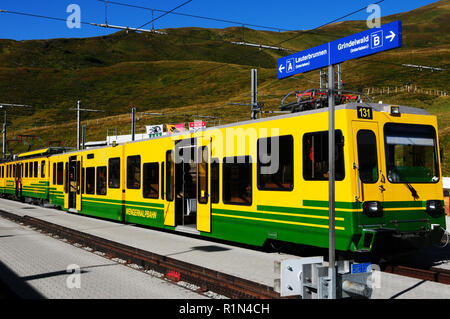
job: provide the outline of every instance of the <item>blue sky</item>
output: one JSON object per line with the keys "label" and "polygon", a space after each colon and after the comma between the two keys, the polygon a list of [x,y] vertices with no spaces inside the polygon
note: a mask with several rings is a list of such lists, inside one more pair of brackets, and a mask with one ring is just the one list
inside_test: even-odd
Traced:
{"label": "blue sky", "polygon": [[[364,1],[348,0],[342,5],[344,1],[328,0],[317,1],[287,0],[282,1],[250,0],[246,1],[238,0],[217,1],[213,0],[193,0],[175,12],[218,18],[251,24],[277,27],[283,29],[302,30],[311,29],[375,2],[370,0]],[[65,21],[56,21],[4,13],[0,13],[0,38],[5,38],[18,40],[99,36],[112,33],[116,31],[82,24],[80,29],[71,29],[67,27]],[[81,20],[85,22],[104,23],[105,19],[105,6],[103,0],[1,0],[0,9],[54,17],[65,19],[71,14],[65,11],[70,4],[78,4],[81,10]],[[109,3],[107,7],[109,24],[138,27],[152,19],[152,11],[115,5]],[[169,14],[154,22],[156,29],[164,28],[191,27],[222,28],[234,26],[231,24]],[[408,11],[437,1],[423,0],[386,0],[380,4],[382,16]],[[187,1],[185,0],[108,0],[164,10],[170,10]],[[343,20],[365,20],[369,14],[363,11]],[[153,17],[157,17],[163,13],[155,12]],[[151,29],[151,24],[146,27]]]}

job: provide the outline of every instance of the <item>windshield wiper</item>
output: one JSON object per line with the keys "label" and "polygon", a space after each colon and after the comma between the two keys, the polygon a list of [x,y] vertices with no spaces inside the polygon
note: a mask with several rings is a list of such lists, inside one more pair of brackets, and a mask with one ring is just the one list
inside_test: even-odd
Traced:
{"label": "windshield wiper", "polygon": [[410,191],[412,195],[415,200],[419,199],[419,196],[416,190],[408,183],[406,183],[406,185]]}

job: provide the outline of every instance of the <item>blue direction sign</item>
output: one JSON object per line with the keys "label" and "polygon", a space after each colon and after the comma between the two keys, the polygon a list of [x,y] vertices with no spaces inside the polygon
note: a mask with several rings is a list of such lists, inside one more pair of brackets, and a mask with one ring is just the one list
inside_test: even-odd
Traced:
{"label": "blue direction sign", "polygon": [[329,43],[312,48],[278,59],[278,78],[280,79],[286,77],[320,68],[329,65]]}
{"label": "blue direction sign", "polygon": [[334,64],[388,50],[402,46],[402,26],[401,21],[394,21],[378,28],[374,28],[349,36],[309,49],[278,59],[278,78],[280,79],[301,73],[313,70]]}

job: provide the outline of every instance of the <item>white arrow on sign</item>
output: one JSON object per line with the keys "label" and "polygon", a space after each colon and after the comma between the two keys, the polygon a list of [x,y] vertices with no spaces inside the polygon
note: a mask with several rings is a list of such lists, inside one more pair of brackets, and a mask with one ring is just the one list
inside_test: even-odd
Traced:
{"label": "white arrow on sign", "polygon": [[283,71],[285,68],[282,64],[278,67],[280,68],[278,69],[280,73],[283,73]]}
{"label": "white arrow on sign", "polygon": [[386,36],[386,39],[390,39],[390,42],[392,42],[396,35],[391,29],[390,31],[390,35]]}

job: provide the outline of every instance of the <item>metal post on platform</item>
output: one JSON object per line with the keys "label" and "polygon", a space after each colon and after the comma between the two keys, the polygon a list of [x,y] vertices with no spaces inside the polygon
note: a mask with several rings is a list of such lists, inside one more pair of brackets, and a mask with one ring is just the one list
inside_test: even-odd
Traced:
{"label": "metal post on platform", "polygon": [[251,119],[256,119],[257,117],[258,109],[257,94],[258,96],[257,87],[257,69],[252,69],[251,76]]}
{"label": "metal post on platform", "polygon": [[5,159],[6,155],[6,110],[4,113],[4,118],[3,129],[2,146],[2,158]]}
{"label": "metal post on platform", "polygon": [[335,103],[334,92],[335,70],[334,65],[328,65],[328,95],[329,117],[329,154],[328,158],[329,166],[329,266],[328,270],[329,276],[329,290],[328,299],[336,299],[336,279],[335,256]]}
{"label": "metal post on platform", "polygon": [[343,89],[342,81],[341,64],[338,64],[337,67],[337,89],[339,90],[339,94],[341,94],[341,90]]}
{"label": "metal post on platform", "polygon": [[2,134],[3,132],[3,139],[2,154],[2,158],[5,159],[6,155],[6,128],[7,120],[6,122],[7,116],[7,112],[6,108],[9,107],[25,107],[30,108],[33,106],[18,104],[0,103],[0,109],[4,110],[4,120]]}
{"label": "metal post on platform", "polygon": [[323,89],[324,87],[323,80],[324,76],[324,72],[323,69],[320,69],[320,73],[319,77],[320,81],[320,89]]}
{"label": "metal post on platform", "polygon": [[86,149],[85,148],[86,138],[86,125],[83,125],[82,128],[82,150]]}
{"label": "metal post on platform", "polygon": [[136,118],[136,108],[134,107],[132,107],[132,115],[131,132],[131,140],[134,141],[135,141],[135,134]]}
{"label": "metal post on platform", "polygon": [[77,103],[77,150],[80,150],[80,107],[81,101],[78,100]]}
{"label": "metal post on platform", "polygon": [[80,147],[81,141],[81,137],[80,139],[81,131],[81,112],[105,112],[101,110],[86,109],[82,109],[80,108],[81,104],[81,102],[79,99],[77,102],[77,108],[69,109],[77,111],[77,150],[79,150],[82,148]]}

